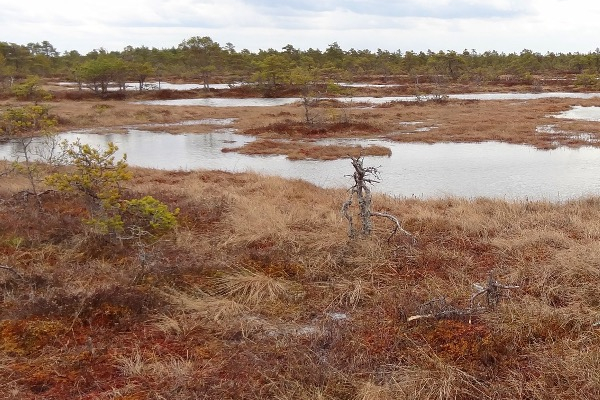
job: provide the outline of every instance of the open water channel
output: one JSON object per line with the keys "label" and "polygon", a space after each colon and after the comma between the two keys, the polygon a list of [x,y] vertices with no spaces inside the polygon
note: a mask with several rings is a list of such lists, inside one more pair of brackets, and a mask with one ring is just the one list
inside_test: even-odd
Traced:
{"label": "open water channel", "polygon": [[[391,148],[391,157],[366,157],[365,166],[378,166],[382,181],[374,187],[374,191],[401,197],[427,198],[449,196],[562,201],[600,193],[600,149],[591,147],[539,150],[529,146],[494,142],[472,143],[439,143],[435,144],[401,143],[385,140],[343,139],[339,140],[323,140],[321,144],[345,144],[380,145]],[[120,152],[127,154],[128,163],[133,166],[172,170],[210,169],[237,172],[251,171],[266,174],[306,180],[323,187],[349,187],[352,181],[347,175],[353,172],[348,159],[329,161],[291,161],[282,156],[252,156],[229,152],[221,152],[223,148],[240,146],[255,139],[249,136],[236,134],[234,130],[226,127],[232,120],[201,120],[194,123],[217,125],[211,134],[174,134],[146,131],[143,127],[129,128],[127,134],[111,133],[100,135],[83,131],[63,133],[58,138],[72,141],[78,138],[84,143],[104,147],[111,141],[118,145]],[[578,107],[556,117],[589,119],[600,118],[600,107]],[[19,144],[11,142],[0,144],[0,158],[13,159],[19,154]]]}
{"label": "open water channel", "polygon": [[[182,99],[152,100],[136,102],[139,104],[167,106],[196,106],[219,107],[253,107],[278,106],[290,104],[301,101],[301,98],[196,98],[194,99]],[[456,94],[447,95],[449,99],[472,100],[531,100],[549,98],[570,98],[587,99],[600,97],[600,93],[551,92],[543,92],[541,93],[478,93]],[[358,96],[354,97],[341,97],[335,98],[335,100],[346,103],[366,104],[375,105],[393,102],[410,101],[415,101],[418,99],[414,96],[395,96],[379,97]],[[421,96],[420,100],[427,100],[429,96]]]}

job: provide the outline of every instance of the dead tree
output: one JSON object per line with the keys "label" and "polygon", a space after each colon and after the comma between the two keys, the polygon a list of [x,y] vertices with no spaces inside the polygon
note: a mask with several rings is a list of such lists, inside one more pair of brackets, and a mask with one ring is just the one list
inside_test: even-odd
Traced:
{"label": "dead tree", "polygon": [[351,162],[355,170],[352,176],[354,180],[354,185],[349,189],[350,195],[348,199],[342,206],[342,213],[348,221],[349,225],[349,237],[353,238],[357,236],[357,231],[354,225],[353,218],[349,210],[353,202],[354,197],[356,197],[359,209],[358,213],[360,220],[360,233],[365,236],[371,235],[373,225],[371,219],[373,216],[386,218],[394,223],[394,228],[388,240],[392,237],[399,231],[411,238],[414,245],[416,242],[414,235],[402,228],[398,219],[393,215],[383,212],[374,212],[371,208],[371,191],[369,186],[379,182],[379,173],[377,167],[363,167],[363,157],[358,157],[351,157]]}
{"label": "dead tree", "polygon": [[520,286],[512,285],[505,285],[500,283],[495,279],[495,275],[494,271],[490,271],[487,282],[485,286],[477,283],[473,285],[476,291],[471,297],[470,301],[470,305],[472,309],[475,307],[475,300],[480,296],[484,296],[487,308],[495,308],[499,301],[502,294],[501,290],[507,290],[518,289]]}
{"label": "dead tree", "polygon": [[[490,271],[486,284],[484,285],[477,283],[473,285],[476,291],[470,298],[470,303],[468,308],[456,308],[448,304],[444,298],[435,298],[421,305],[418,314],[408,317],[407,322],[423,319],[452,319],[468,317],[470,323],[473,316],[495,308],[498,304],[502,295],[502,290],[510,290],[520,288],[516,285],[507,285],[499,283],[495,278],[495,271]],[[475,300],[484,295],[485,301],[484,305],[480,305]]]}

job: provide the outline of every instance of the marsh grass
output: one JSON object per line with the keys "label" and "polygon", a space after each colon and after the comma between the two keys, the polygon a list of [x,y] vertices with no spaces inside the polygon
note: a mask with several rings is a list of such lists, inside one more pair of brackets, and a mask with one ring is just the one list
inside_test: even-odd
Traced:
{"label": "marsh grass", "polygon": [[354,309],[362,302],[368,299],[374,291],[372,285],[359,279],[356,279],[352,281],[342,279],[341,281],[333,283],[334,291],[341,293],[336,297],[338,305],[347,306]]}
{"label": "marsh grass", "polygon": [[[388,226],[377,224],[371,238],[348,240],[340,208],[348,193],[342,190],[325,190],[303,182],[255,175],[218,172],[175,172],[134,170],[135,177],[127,189],[136,194],[153,193],[170,206],[181,208],[179,229],[167,240],[156,243],[154,265],[138,280],[140,264],[138,248],[93,238],[80,226],[78,200],[67,197],[45,197],[42,212],[11,196],[23,183],[11,176],[0,177],[0,264],[15,268],[22,277],[0,269],[1,332],[0,391],[5,398],[154,398],[405,399],[594,398],[599,394],[598,345],[600,262],[600,201],[594,197],[560,203],[447,198],[433,200],[399,199],[378,195],[372,197],[375,207],[400,217],[404,227],[419,239],[416,245],[388,239]],[[499,282],[520,286],[501,297],[496,307],[468,318],[407,320],[436,298],[455,308],[468,307],[474,283],[484,283],[492,270]]]}
{"label": "marsh grass", "polygon": [[369,146],[327,145],[316,145],[305,142],[295,141],[296,142],[282,141],[278,141],[266,139],[262,140],[260,139],[246,144],[242,147],[236,148],[227,148],[222,150],[225,152],[236,152],[244,154],[263,155],[284,155],[291,160],[331,160],[351,157],[366,156],[391,156],[391,150],[383,146],[379,146],[373,145]]}
{"label": "marsh grass", "polygon": [[396,399],[420,399],[424,400],[441,399],[489,399],[485,385],[475,377],[433,354],[423,351],[419,367],[408,366],[400,368],[394,372],[391,386]]}
{"label": "marsh grass", "polygon": [[200,291],[195,294],[190,294],[179,291],[170,290],[164,293],[170,303],[180,310],[193,316],[192,318],[200,318],[219,322],[233,318],[243,314],[247,308],[242,304],[233,300],[209,295]]}
{"label": "marsh grass", "polygon": [[284,299],[290,292],[290,285],[282,279],[274,278],[261,273],[244,270],[216,278],[215,283],[215,289],[217,294],[231,298],[237,298],[242,304],[255,305],[265,302],[271,302],[280,299]]}
{"label": "marsh grass", "polygon": [[[263,139],[281,138],[304,141],[308,137],[387,137],[400,142],[434,143],[443,141],[464,142],[499,141],[516,144],[528,144],[541,149],[551,149],[562,145],[574,147],[589,146],[599,146],[597,124],[583,121],[576,121],[553,118],[552,115],[567,110],[576,105],[597,107],[599,99],[564,99],[554,98],[522,101],[473,101],[451,100],[442,104],[426,102],[421,104],[409,102],[397,102],[376,107],[356,109],[352,110],[352,123],[331,124],[311,132],[303,122],[303,107],[299,104],[265,108],[259,107],[213,108],[196,106],[182,107],[148,106],[131,102],[105,101],[90,99],[79,101],[60,101],[49,103],[53,114],[60,116],[58,130],[63,131],[85,128],[109,127],[113,131],[124,127],[151,123],[164,124],[209,118],[236,118],[233,127],[241,132],[259,136]],[[316,149],[309,143],[300,144],[293,142],[294,149],[287,147],[277,150],[261,144],[256,151],[268,151],[303,158],[333,157],[324,155],[323,148]],[[179,126],[160,128],[171,133],[200,133],[207,132],[206,126]],[[333,111],[345,110],[346,104],[333,102],[329,106]],[[556,133],[539,131],[537,127],[552,126]],[[426,131],[418,129],[424,127],[436,127]]]}

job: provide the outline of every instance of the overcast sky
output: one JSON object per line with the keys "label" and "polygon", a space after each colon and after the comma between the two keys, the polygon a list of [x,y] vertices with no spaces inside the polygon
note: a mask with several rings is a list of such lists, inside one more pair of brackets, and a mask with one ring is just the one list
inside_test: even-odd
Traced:
{"label": "overcast sky", "polygon": [[94,49],[121,50],[127,45],[163,48],[175,47],[184,40],[193,36],[208,36],[222,45],[230,41],[239,50],[246,48],[252,51],[271,48],[279,50],[288,43],[299,49],[318,48],[322,50],[335,41],[344,49],[396,50],[433,51],[474,49],[480,52],[491,50],[508,53],[529,49],[535,52],[588,52],[600,47],[600,1],[594,0],[309,0],[90,0],[0,0],[0,41],[22,44],[47,40],[60,51],[76,50],[84,54]]}

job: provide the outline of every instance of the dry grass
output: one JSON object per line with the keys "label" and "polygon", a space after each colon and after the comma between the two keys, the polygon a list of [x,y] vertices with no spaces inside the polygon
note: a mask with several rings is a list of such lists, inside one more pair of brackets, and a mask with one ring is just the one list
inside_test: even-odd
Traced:
{"label": "dry grass", "polygon": [[[401,217],[404,227],[418,238],[416,247],[398,238],[387,241],[389,230],[378,226],[371,238],[348,240],[340,208],[347,195],[343,190],[324,190],[303,182],[254,175],[217,172],[173,172],[136,170],[128,191],[155,195],[172,207],[181,208],[179,229],[172,236],[154,245],[151,265],[141,274],[136,245],[118,244],[90,235],[80,221],[78,199],[59,196],[43,197],[44,210],[37,211],[34,202],[11,196],[25,183],[11,176],[0,177],[0,264],[12,267],[20,276],[0,268],[1,303],[0,344],[0,394],[8,399],[119,398],[146,399],[158,398],[395,399],[500,399],[595,398],[600,393],[598,343],[600,264],[600,202],[596,197],[559,203],[447,198],[427,201],[374,196],[373,205]],[[472,318],[407,320],[435,298],[454,308],[468,308],[474,282],[484,282],[492,269],[501,283],[520,285],[502,297],[498,306]]]}
{"label": "dry grass", "polygon": [[[560,145],[577,147],[600,145],[600,129],[596,123],[552,118],[553,114],[568,110],[573,106],[599,106],[600,99],[551,99],[512,101],[471,101],[453,100],[443,103],[426,102],[422,103],[401,102],[370,108],[349,108],[345,103],[331,102],[319,107],[319,112],[323,114],[324,122],[312,126],[304,123],[303,108],[300,104],[272,107],[217,107],[187,106],[183,107],[149,106],[126,101],[92,99],[77,101],[62,100],[49,103],[52,113],[59,116],[59,130],[90,128],[103,132],[124,131],[126,126],[141,126],[145,129],[158,130],[174,133],[206,133],[216,128],[210,125],[176,125],[182,121],[234,118],[233,127],[240,131],[266,138],[275,139],[305,140],[309,138],[338,137],[388,137],[396,141],[433,143],[442,141],[465,142],[496,141],[519,144],[528,144],[544,149],[554,148]],[[293,158],[305,158],[340,157],[326,152],[334,149],[317,148],[309,143],[295,143],[287,145],[265,142],[252,145],[242,150],[259,154],[285,154]],[[4,100],[0,106],[17,105]],[[340,112],[344,114],[344,122],[340,122]],[[153,127],[147,124],[168,124]],[[350,149],[341,149],[345,156]]]}
{"label": "dry grass", "polygon": [[424,355],[425,364],[429,367],[407,367],[401,368],[393,374],[393,382],[392,386],[394,393],[394,398],[399,399],[431,400],[436,399],[487,399],[492,398],[486,393],[486,389],[483,383],[473,376],[450,364],[440,359],[434,355]]}
{"label": "dry grass", "polygon": [[[246,307],[241,303],[231,300],[208,295],[200,291],[195,295],[191,295],[186,293],[171,290],[170,293],[164,293],[170,303],[180,310],[191,315],[192,320],[204,319],[219,322],[240,316],[247,311]],[[167,322],[172,319],[165,321],[165,316],[161,316],[157,326],[164,326],[163,321]]]}
{"label": "dry grass", "polygon": [[229,274],[216,278],[215,286],[216,292],[220,295],[228,297],[238,298],[240,302],[244,304],[255,305],[265,302],[272,302],[290,295],[290,284],[280,279],[274,278],[261,273],[243,270],[233,274]]}
{"label": "dry grass", "polygon": [[326,146],[308,144],[305,142],[297,142],[266,140],[256,140],[245,145],[239,148],[228,148],[222,150],[228,152],[236,152],[244,154],[263,155],[286,155],[288,159],[295,160],[311,159],[312,160],[329,160],[361,156],[391,156],[391,150],[385,147],[372,145],[364,147],[362,146],[324,145]]}
{"label": "dry grass", "polygon": [[343,279],[338,282],[333,283],[333,286],[336,291],[340,293],[337,297],[337,304],[355,309],[359,304],[369,298],[375,289],[369,283],[359,279],[351,281]]}

